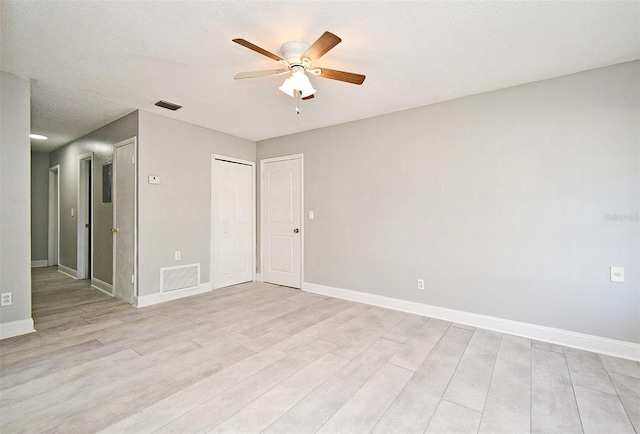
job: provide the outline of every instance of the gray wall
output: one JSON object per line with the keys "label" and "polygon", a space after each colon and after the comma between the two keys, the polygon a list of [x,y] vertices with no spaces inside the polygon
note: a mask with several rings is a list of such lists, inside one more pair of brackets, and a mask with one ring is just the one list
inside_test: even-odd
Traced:
{"label": "gray wall", "polygon": [[[201,283],[210,282],[210,243],[211,155],[215,153],[255,162],[255,142],[147,112],[139,111],[138,175],[139,209],[138,219],[139,225],[139,264],[138,293],[142,296],[160,292],[160,268],[195,263],[201,263]],[[161,185],[149,185],[148,175],[160,176]],[[174,251],[181,251],[181,260],[175,262]]]}
{"label": "gray wall", "polygon": [[31,261],[46,261],[48,257],[48,193],[49,157],[48,153],[40,152],[31,152]]}
{"label": "gray wall", "polygon": [[[112,203],[102,203],[102,165],[112,162],[113,144],[138,135],[138,112],[133,112],[98,129],[50,153],[49,166],[60,165],[59,175],[60,193],[60,254],[59,263],[74,270],[77,268],[77,238],[78,156],[93,151],[93,189],[92,193],[93,209],[93,277],[107,283],[112,284],[112,235],[111,231],[113,216]],[[71,209],[74,209],[74,217],[71,217]]]}
{"label": "gray wall", "polygon": [[30,144],[29,140],[30,126],[30,83],[27,79],[0,71],[0,254],[0,292],[13,292],[13,305],[0,307],[0,323],[9,323],[15,321],[31,319],[30,230]]}
{"label": "gray wall", "polygon": [[[355,122],[258,142],[257,159],[304,152],[305,218],[312,209],[316,219],[305,221],[305,281],[318,284],[349,289],[636,343],[640,342],[639,227],[639,63],[635,61]],[[622,284],[609,282],[609,266],[625,266],[626,282]],[[425,291],[416,290],[416,278],[425,279]]]}

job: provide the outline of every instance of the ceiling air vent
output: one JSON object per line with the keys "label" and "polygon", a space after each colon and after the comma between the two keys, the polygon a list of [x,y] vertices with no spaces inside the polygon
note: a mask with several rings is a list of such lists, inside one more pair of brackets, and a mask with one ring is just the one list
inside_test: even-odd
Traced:
{"label": "ceiling air vent", "polygon": [[160,100],[155,103],[156,106],[175,111],[181,108],[183,106],[176,104],[163,100]]}

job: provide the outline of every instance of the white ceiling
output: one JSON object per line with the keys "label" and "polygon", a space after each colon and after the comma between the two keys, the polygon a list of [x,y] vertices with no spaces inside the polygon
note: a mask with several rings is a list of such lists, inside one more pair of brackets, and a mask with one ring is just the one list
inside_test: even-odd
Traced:
{"label": "white ceiling", "polygon": [[[0,69],[32,79],[32,131],[50,136],[48,143],[32,141],[33,150],[52,150],[135,109],[146,110],[252,140],[259,140],[360,119],[639,58],[640,2],[553,1],[549,2],[421,2],[317,1],[313,2],[239,1],[167,1],[159,2],[71,1],[2,1]],[[230,41],[241,37],[277,54],[282,43],[292,40],[314,41],[327,29],[344,40],[314,65],[368,75],[362,87],[312,76],[317,98],[302,103],[302,114],[294,115],[294,100],[277,89],[284,77],[270,77],[233,81],[236,72],[279,68],[279,64]],[[185,106],[175,113],[152,106],[160,98]]]}

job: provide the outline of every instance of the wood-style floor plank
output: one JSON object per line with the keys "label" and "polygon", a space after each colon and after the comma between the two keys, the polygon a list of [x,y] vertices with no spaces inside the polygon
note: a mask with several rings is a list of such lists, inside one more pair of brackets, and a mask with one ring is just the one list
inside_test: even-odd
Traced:
{"label": "wood-style floor plank", "polygon": [[501,341],[487,398],[479,430],[480,433],[514,433],[527,432],[531,430],[531,341],[527,339],[503,334]]}
{"label": "wood-style floor plank", "polygon": [[445,393],[444,398],[451,402],[476,411],[482,413],[485,403],[494,368],[500,342],[500,333],[482,330],[476,330],[473,335],[456,371]]}
{"label": "wood-style floor plank", "polygon": [[380,339],[345,366],[329,379],[313,391],[264,431],[266,433],[314,433],[320,428],[375,374],[379,371],[398,350],[401,345],[395,342]]}
{"label": "wood-style floor plank", "polygon": [[542,350],[534,347],[531,351],[531,385],[532,389],[531,414],[531,423],[532,431],[538,433],[557,432],[568,433],[579,433],[583,431],[565,358],[562,353]]}
{"label": "wood-style floor plank", "polygon": [[432,417],[435,412],[463,354],[473,334],[471,331],[453,327],[449,327],[425,360],[393,403],[377,423],[373,430],[375,434],[394,433],[423,433],[427,428]]}

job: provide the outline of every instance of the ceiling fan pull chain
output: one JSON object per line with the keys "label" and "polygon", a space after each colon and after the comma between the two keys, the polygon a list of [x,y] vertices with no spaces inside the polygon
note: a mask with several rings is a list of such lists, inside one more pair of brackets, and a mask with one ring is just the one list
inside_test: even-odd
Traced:
{"label": "ceiling fan pull chain", "polygon": [[297,91],[295,92],[296,96],[296,104],[295,111],[296,109],[296,114],[300,114],[299,104],[300,102],[300,98],[301,92],[299,91]]}

